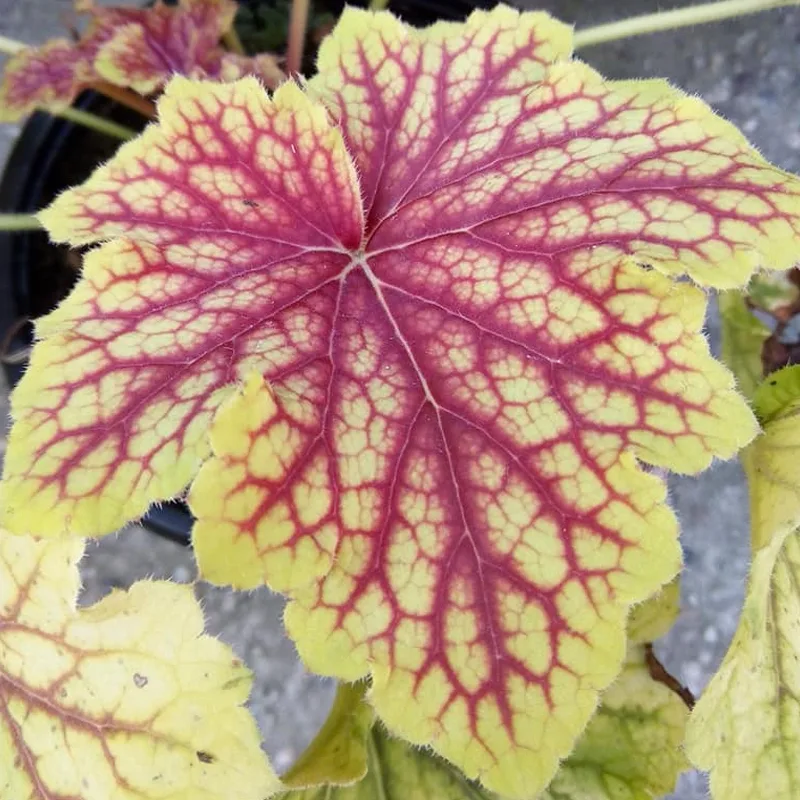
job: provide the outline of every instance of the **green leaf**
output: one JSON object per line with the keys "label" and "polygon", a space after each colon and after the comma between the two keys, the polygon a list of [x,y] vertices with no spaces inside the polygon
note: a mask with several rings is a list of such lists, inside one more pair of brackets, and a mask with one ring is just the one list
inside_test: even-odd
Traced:
{"label": "green leaf", "polygon": [[634,607],[629,615],[628,624],[628,635],[631,641],[638,643],[652,642],[665,634],[672,626],[680,611],[680,585],[677,578],[662,587],[660,591],[646,601]]}
{"label": "green leaf", "polygon": [[414,749],[409,743],[391,737],[381,725],[374,725],[366,740],[368,759],[368,773],[359,783],[346,787],[322,786],[288,792],[283,800],[490,800],[496,796],[468,782],[457,768],[426,751]]}
{"label": "green leaf", "polygon": [[763,376],[762,353],[763,344],[770,335],[768,327],[751,313],[741,292],[734,290],[720,293],[718,300],[722,325],[722,359],[733,372],[736,377],[739,390],[750,399]]}
{"label": "green leaf", "polygon": [[601,705],[572,754],[564,763],[541,800],[648,800],[671,791],[680,773],[689,766],[681,750],[688,713],[686,705],[674,691],[651,677],[645,658],[646,651],[643,645],[631,645],[621,676],[604,695]]}
{"label": "green leaf", "polygon": [[764,433],[742,453],[742,460],[749,482],[751,521],[751,539],[755,552],[777,538],[786,535],[800,525],[800,398],[800,366],[791,366],[772,374],[758,389],[753,400],[756,412],[765,427]]}
{"label": "green leaf", "polygon": [[[782,416],[786,417],[793,404],[800,399],[800,366],[788,366],[771,374],[756,390],[753,397],[753,406],[759,420],[765,425]],[[791,419],[791,412],[787,416]]]}
{"label": "green leaf", "polygon": [[774,374],[755,394],[766,429],[744,455],[751,493],[754,558],[741,623],[721,667],[694,710],[687,732],[687,754],[697,767],[710,770],[712,796],[717,800],[796,800],[800,795],[800,474],[800,373],[796,367]]}
{"label": "green leaf", "polygon": [[363,699],[368,684],[363,682],[356,684],[339,684],[333,706],[325,723],[311,744],[282,778],[284,784],[290,787],[312,787],[326,784],[347,785],[363,779],[367,772],[367,740],[374,721],[374,711]]}

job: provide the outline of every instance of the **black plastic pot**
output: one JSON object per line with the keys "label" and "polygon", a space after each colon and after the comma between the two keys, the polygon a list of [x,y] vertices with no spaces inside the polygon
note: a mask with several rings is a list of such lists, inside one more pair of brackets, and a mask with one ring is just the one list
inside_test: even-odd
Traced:
{"label": "black plastic pot", "polygon": [[[60,118],[37,112],[30,117],[15,144],[0,181],[0,211],[8,213],[32,213],[44,207],[61,191],[86,179],[95,167],[112,155],[119,142]],[[32,320],[48,312],[65,296],[78,276],[78,264],[72,274],[62,274],[64,270],[48,270],[48,265],[59,252],[63,262],[69,249],[51,244],[43,231],[0,233],[0,360],[9,384],[12,388],[22,377],[33,340]],[[391,9],[409,23],[420,26],[442,19],[462,19],[474,8],[494,6],[494,0],[391,0]],[[143,524],[156,533],[183,544],[189,544],[192,518],[184,503],[177,501],[155,507],[143,518]],[[138,115],[93,92],[85,92],[76,102],[77,106],[133,128],[142,127],[144,122]],[[336,16],[345,5],[339,0],[321,0],[319,5]]]}

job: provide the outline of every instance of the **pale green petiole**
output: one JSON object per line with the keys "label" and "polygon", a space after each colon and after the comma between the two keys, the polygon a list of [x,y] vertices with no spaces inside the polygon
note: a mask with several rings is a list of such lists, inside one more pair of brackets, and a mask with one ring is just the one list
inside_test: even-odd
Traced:
{"label": "pale green petiole", "polygon": [[800,5],[800,0],[721,0],[717,2],[712,2],[638,16],[577,31],[574,36],[574,45],[575,49],[620,39],[738,17],[783,6]]}
{"label": "pale green petiole", "polygon": [[43,228],[36,216],[28,214],[16,213],[0,213],[0,231],[7,232],[35,230]]}
{"label": "pale green petiole", "polygon": [[0,35],[0,52],[5,53],[9,55],[13,55],[27,48],[29,45],[19,41]]}
{"label": "pale green petiole", "polygon": [[48,112],[107,135],[124,140],[131,139],[138,134],[132,129],[84,110],[72,107],[67,107],[63,109]]}

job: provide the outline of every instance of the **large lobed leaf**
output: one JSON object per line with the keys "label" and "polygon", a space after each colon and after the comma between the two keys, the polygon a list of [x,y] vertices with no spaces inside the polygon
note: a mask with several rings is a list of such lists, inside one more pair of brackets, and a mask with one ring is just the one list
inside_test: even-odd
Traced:
{"label": "large lobed leaf", "polygon": [[242,705],[249,693],[251,674],[221,642],[202,634],[203,618],[190,588],[164,582],[138,582],[127,592],[115,591],[93,607],[75,610],[79,578],[77,564],[84,545],[73,539],[45,543],[0,531],[0,796],[5,800],[162,800],[263,800],[280,786],[262,754],[255,723]]}
{"label": "large lobed leaf", "polygon": [[711,792],[715,800],[793,800],[800,795],[800,477],[800,367],[790,367],[767,378],[754,399],[764,426],[764,433],[745,451],[744,460],[750,486],[753,562],[739,628],[721,666],[707,688],[692,715],[687,732],[687,753],[696,766],[710,771]]}
{"label": "large lobed leaf", "polygon": [[86,32],[76,44],[63,39],[51,40],[41,47],[24,49],[6,64],[0,91],[0,120],[16,120],[40,107],[56,111],[70,105],[80,91],[100,81],[106,81],[147,95],[159,89],[175,74],[231,80],[250,74],[258,75],[268,86],[276,86],[283,77],[274,57],[264,54],[251,58],[228,53],[219,46],[219,38],[232,26],[237,7],[235,0],[181,0],[175,5],[167,5],[161,0],[146,8],[97,7],[89,0],[75,4],[91,18]]}
{"label": "large lobed leaf", "polygon": [[800,184],[762,160],[732,127],[663,82],[608,82],[570,57],[570,31],[547,16],[500,8],[417,32],[387,15],[348,10],[320,52],[320,73],[307,90],[284,84],[270,100],[253,79],[227,85],[173,80],[159,106],[160,122],[41,216],[56,240],[103,244],[89,252],[80,284],[59,309],[40,322],[31,367],[16,392],[4,481],[6,522],[16,531],[104,533],[143,513],[151,502],[179,494],[194,477],[195,546],[205,577],[244,588],[265,582],[291,596],[286,626],[311,668],[350,681],[372,674],[374,708],[392,731],[437,751],[497,792],[528,797],[546,785],[624,660],[626,610],[672,577],[680,564],[675,525],[661,480],[640,470],[635,459],[689,473],[736,452],[757,429],[728,372],[711,358],[701,332],[706,296],[691,282],[721,287],[740,285],[762,264],[784,268],[800,253]]}
{"label": "large lobed leaf", "polygon": [[[649,675],[643,644],[631,644],[621,675],[607,692],[572,754],[561,764],[556,776],[539,800],[647,800],[671,791],[679,774],[688,766],[681,749],[688,710],[679,696]],[[321,736],[317,738],[298,763],[301,768],[284,777],[284,783],[305,787],[286,792],[282,800],[489,800],[501,799],[464,778],[456,768],[434,755],[393,738],[378,724],[372,725],[372,710],[363,702],[364,688],[342,685]],[[671,622],[672,594],[660,603],[647,604],[646,614],[658,627]],[[311,763],[317,767],[312,773],[305,769]],[[324,774],[329,780],[318,786]]]}

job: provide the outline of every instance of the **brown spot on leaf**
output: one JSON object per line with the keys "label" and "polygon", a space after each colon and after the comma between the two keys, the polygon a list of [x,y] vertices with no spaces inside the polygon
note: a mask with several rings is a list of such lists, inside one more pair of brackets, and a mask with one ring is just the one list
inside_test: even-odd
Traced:
{"label": "brown spot on leaf", "polygon": [[149,681],[147,677],[142,675],[136,672],[133,677],[133,682],[137,688],[143,688],[147,685]]}
{"label": "brown spot on leaf", "polygon": [[197,756],[200,762],[207,764],[210,764],[214,762],[214,757],[204,751],[197,751]]}

